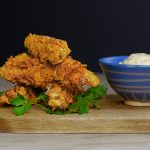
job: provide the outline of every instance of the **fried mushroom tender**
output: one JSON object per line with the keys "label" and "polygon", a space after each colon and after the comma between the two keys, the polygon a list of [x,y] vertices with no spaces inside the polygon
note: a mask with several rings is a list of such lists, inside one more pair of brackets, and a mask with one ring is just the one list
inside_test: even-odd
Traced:
{"label": "fried mushroom tender", "polygon": [[47,90],[48,102],[49,108],[50,106],[53,110],[58,109],[64,110],[68,108],[69,104],[74,102],[73,93],[64,87],[62,87],[58,84],[57,83],[52,85],[51,85],[48,91]]}
{"label": "fried mushroom tender", "polygon": [[75,60],[70,57],[65,58],[65,60],[61,63],[54,66],[50,64],[42,64],[38,58],[36,58],[32,57],[25,53],[18,55],[14,57],[10,57],[3,67],[0,68],[0,76],[6,79],[11,82],[15,83],[22,84],[29,86],[46,88],[51,82],[55,82],[57,81],[60,85],[69,89],[69,90],[76,91],[83,91],[83,87],[84,85],[91,86],[95,86],[99,84],[99,78],[93,73],[85,68],[85,65],[81,64],[80,62]]}
{"label": "fried mushroom tender", "polygon": [[52,67],[48,67],[43,64],[42,65],[40,61],[38,58],[34,58],[25,53],[23,53],[14,57],[10,57],[6,63],[5,64],[5,65],[0,68],[0,76],[13,83],[23,84],[28,85],[35,87],[46,87],[46,85],[50,83],[53,79],[53,75],[54,71],[53,71]]}
{"label": "fried mushroom tender", "polygon": [[53,64],[53,65],[57,64],[61,62],[69,55],[71,51],[68,46],[66,41],[58,39],[51,37],[39,35],[33,34],[30,33],[26,38],[24,42],[24,45],[27,49],[28,47],[28,52],[34,56],[40,58],[41,62],[44,63],[49,62]]}
{"label": "fried mushroom tender", "polygon": [[73,98],[76,94],[81,93],[84,91],[83,87],[84,85],[95,86],[99,84],[100,82],[99,78],[92,72],[86,69],[84,65],[79,62],[75,60],[70,57],[67,57],[62,63],[57,65],[54,70],[56,71],[55,74],[55,81],[57,81],[58,82],[54,84],[50,84],[49,89],[47,93],[49,101],[48,100],[48,104],[53,110],[58,109],[63,109],[63,110],[68,108],[69,104],[74,102],[74,98]]}
{"label": "fried mushroom tender", "polygon": [[17,93],[21,94],[25,99],[33,100],[34,99],[37,97],[37,93],[36,93],[35,89],[34,89],[30,87],[19,85],[17,85],[12,88],[8,90],[1,96],[0,97],[0,105],[6,104],[10,104],[10,101],[17,96]]}
{"label": "fried mushroom tender", "polygon": [[79,89],[79,91],[83,91],[83,87],[84,85],[93,86],[98,86],[96,85],[100,84],[100,80],[93,72],[89,71],[86,67],[87,66],[80,63],[80,62],[75,60],[70,57],[68,57],[60,64],[56,65],[55,69],[56,71],[55,76],[55,80],[59,81],[62,85],[63,86],[67,87],[69,89],[74,89],[72,90]]}

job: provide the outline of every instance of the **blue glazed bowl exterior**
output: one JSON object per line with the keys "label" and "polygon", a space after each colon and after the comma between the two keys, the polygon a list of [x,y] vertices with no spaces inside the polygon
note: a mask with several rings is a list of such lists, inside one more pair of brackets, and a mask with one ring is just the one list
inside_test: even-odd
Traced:
{"label": "blue glazed bowl exterior", "polygon": [[112,56],[114,57],[110,57],[102,58],[98,60],[102,70],[106,77],[110,85],[117,93],[123,97],[128,100],[133,100],[142,102],[146,102],[150,101],[150,65],[132,65],[118,64],[121,62],[126,58],[128,57],[126,56]]}

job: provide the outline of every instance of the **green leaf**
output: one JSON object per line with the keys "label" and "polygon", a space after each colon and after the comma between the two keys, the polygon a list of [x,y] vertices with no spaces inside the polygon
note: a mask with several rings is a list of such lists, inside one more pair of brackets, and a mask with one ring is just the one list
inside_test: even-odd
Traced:
{"label": "green leaf", "polygon": [[98,86],[89,88],[86,93],[87,94],[91,93],[93,95],[94,99],[98,99],[102,97],[106,94],[107,90],[107,88],[104,84],[103,86]]}
{"label": "green leaf", "polygon": [[71,112],[75,112],[81,114],[88,113],[89,107],[92,103],[92,107],[93,106],[97,107],[98,105],[99,100],[100,102],[100,98],[101,98],[105,95],[107,91],[107,87],[105,86],[95,86],[97,87],[92,87],[87,90],[84,94],[79,94],[75,96],[76,102],[75,102],[69,106],[69,111]]}
{"label": "green leaf", "polygon": [[25,111],[29,111],[31,109],[31,105],[33,105],[27,100],[26,104],[24,104],[24,107]]}
{"label": "green leaf", "polygon": [[49,114],[52,114],[52,110],[50,109],[45,109],[45,112]]}
{"label": "green leaf", "polygon": [[62,115],[70,113],[66,110],[56,110],[58,111],[54,111],[53,114]]}
{"label": "green leaf", "polygon": [[69,111],[72,112],[78,112],[79,108],[79,102],[75,102],[69,106]]}
{"label": "green leaf", "polygon": [[17,97],[11,100],[10,103],[11,105],[16,106],[20,106],[24,104],[26,100],[25,100],[23,96],[19,94],[17,94]]}
{"label": "green leaf", "polygon": [[25,100],[23,95],[22,95],[19,93],[17,93],[17,97],[21,99],[24,99]]}
{"label": "green leaf", "polygon": [[4,92],[0,92],[0,96],[4,95],[6,93]]}
{"label": "green leaf", "polygon": [[88,102],[95,99],[94,98],[94,97],[92,93],[89,93],[87,94],[82,97],[82,102],[83,100]]}
{"label": "green leaf", "polygon": [[19,106],[21,107],[15,107],[13,110],[14,114],[17,116],[19,116],[24,115],[25,111],[25,110],[24,106]]}
{"label": "green leaf", "polygon": [[48,99],[47,98],[48,96],[44,93],[46,92],[42,91],[37,98],[37,99],[44,100],[44,101]]}
{"label": "green leaf", "polygon": [[87,103],[84,103],[80,108],[79,114],[89,113],[88,112],[88,107]]}
{"label": "green leaf", "polygon": [[78,100],[83,98],[83,94],[78,94],[75,96],[75,100],[76,98]]}

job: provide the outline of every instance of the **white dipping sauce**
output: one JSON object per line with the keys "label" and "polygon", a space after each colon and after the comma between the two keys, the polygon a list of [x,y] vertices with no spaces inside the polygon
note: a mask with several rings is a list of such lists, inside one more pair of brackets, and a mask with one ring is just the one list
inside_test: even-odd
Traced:
{"label": "white dipping sauce", "polygon": [[133,54],[132,54],[122,62],[119,64],[124,64],[139,65],[150,65],[150,54],[140,53],[135,53]]}

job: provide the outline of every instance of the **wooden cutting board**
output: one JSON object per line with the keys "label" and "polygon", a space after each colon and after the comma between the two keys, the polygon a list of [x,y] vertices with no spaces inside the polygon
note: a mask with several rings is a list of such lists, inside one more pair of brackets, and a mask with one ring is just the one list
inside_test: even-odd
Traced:
{"label": "wooden cutting board", "polygon": [[23,116],[15,116],[12,112],[12,108],[4,107],[0,107],[0,132],[19,133],[150,133],[150,107],[137,107],[124,105],[122,98],[117,95],[109,95],[102,101],[102,106],[100,110],[90,110],[89,114],[80,115],[76,114],[60,115],[51,115],[47,114],[41,110],[34,108],[28,113]]}

